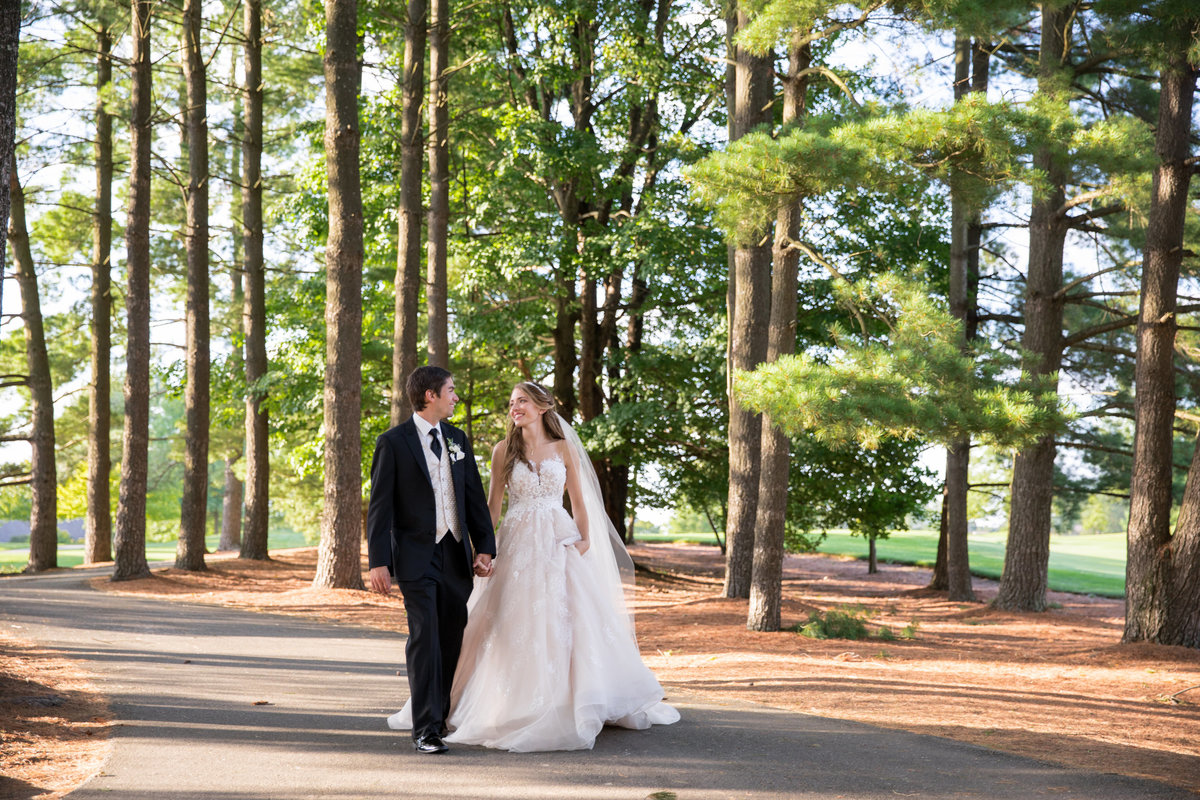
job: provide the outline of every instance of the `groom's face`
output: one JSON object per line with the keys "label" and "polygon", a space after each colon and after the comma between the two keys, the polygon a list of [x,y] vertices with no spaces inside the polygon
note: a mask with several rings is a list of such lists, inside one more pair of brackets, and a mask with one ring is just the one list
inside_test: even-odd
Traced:
{"label": "groom's face", "polygon": [[426,400],[427,408],[433,411],[438,420],[446,419],[452,416],[459,399],[455,391],[454,379],[451,377],[443,384],[439,393],[435,395],[432,391],[426,391]]}

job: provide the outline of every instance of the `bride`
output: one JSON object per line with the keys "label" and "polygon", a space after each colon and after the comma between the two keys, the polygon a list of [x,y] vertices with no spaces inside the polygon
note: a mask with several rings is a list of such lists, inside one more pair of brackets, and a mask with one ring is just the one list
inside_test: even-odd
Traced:
{"label": "bride", "polygon": [[[468,620],[452,689],[447,741],[521,752],[590,749],[604,724],[640,729],[678,721],[678,711],[664,703],[661,685],[641,660],[624,592],[632,586],[633,564],[604,510],[596,476],[576,434],[553,410],[553,397],[537,383],[517,384],[510,397],[508,436],[493,450],[489,505],[494,525],[499,518],[506,488],[510,499],[502,528],[497,531],[498,551],[492,578],[477,578],[468,606]],[[388,721],[394,727],[407,727],[403,710]],[[570,498],[573,516],[562,507],[564,489]]]}

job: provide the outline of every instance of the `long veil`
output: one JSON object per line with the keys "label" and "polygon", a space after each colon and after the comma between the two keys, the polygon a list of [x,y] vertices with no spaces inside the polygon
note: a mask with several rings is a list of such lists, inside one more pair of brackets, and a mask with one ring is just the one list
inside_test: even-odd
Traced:
{"label": "long veil", "polygon": [[586,516],[590,545],[584,558],[593,562],[604,578],[609,600],[627,621],[630,635],[635,636],[633,616],[630,606],[635,583],[634,564],[605,509],[599,482],[589,457],[576,432],[562,417],[557,417],[569,448],[579,478],[584,505],[584,509],[573,509],[573,514]]}

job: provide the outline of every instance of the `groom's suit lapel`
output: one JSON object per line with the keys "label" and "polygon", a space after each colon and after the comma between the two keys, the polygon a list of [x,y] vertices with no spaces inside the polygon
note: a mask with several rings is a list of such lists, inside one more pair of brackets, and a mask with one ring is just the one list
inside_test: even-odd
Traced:
{"label": "groom's suit lapel", "polygon": [[403,426],[404,437],[422,474],[424,475],[432,490],[433,484],[428,468],[422,445],[419,439],[419,433],[416,424],[411,419]]}

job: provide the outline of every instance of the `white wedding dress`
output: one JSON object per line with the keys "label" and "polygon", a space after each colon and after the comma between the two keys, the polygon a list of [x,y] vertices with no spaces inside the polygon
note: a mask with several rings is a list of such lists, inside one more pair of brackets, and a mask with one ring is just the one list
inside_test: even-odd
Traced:
{"label": "white wedding dress", "polygon": [[[581,537],[575,523],[563,506],[566,465],[557,455],[531,468],[521,461],[515,465],[509,483],[509,508],[497,534],[498,550],[493,577],[476,580],[468,606],[468,621],[452,690],[447,741],[519,752],[590,749],[604,724],[637,729],[678,721],[679,711],[664,703],[660,683],[641,660],[614,559],[605,540],[582,556],[573,545]],[[390,727],[412,727],[407,705],[389,720]],[[606,537],[605,530],[593,531],[593,537]]]}

